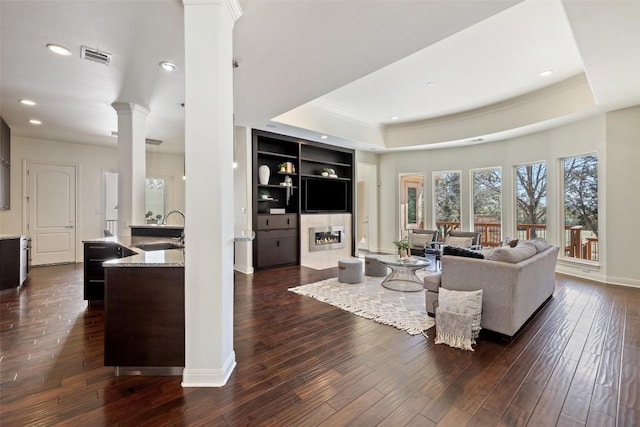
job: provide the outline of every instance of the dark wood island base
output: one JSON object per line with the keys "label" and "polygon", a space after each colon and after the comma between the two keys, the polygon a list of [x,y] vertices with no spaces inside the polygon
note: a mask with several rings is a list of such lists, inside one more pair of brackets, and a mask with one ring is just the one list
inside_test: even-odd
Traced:
{"label": "dark wood island base", "polygon": [[104,366],[116,366],[120,370],[129,367],[141,372],[148,368],[149,372],[163,372],[167,375],[175,374],[176,370],[157,368],[182,368],[185,364],[185,336],[184,267],[162,266],[132,267],[118,266],[105,269],[105,297]]}

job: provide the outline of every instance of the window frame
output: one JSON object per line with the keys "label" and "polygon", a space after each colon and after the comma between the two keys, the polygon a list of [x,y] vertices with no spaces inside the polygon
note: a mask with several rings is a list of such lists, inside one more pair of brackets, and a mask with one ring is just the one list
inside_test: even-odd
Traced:
{"label": "window frame", "polygon": [[[598,210],[598,230],[602,222],[600,221],[601,201],[601,191],[602,187],[600,183],[602,162],[600,154],[596,151],[589,151],[576,154],[568,154],[557,159],[558,169],[557,201],[558,205],[557,214],[558,221],[557,238],[558,245],[560,248],[558,262],[563,264],[591,269],[598,272],[601,266],[600,262],[601,258],[602,250],[598,249],[598,260],[592,260],[581,258],[572,257],[565,254],[566,249],[565,234],[566,221],[565,214],[565,160],[578,157],[595,156],[597,160],[596,172],[598,189],[596,193],[597,201],[596,205]],[[600,246],[600,239],[598,236],[598,245]]]}
{"label": "window frame", "polygon": [[486,166],[488,167],[474,168],[469,170],[469,209],[470,213],[469,220],[471,224],[470,226],[472,231],[476,231],[476,223],[475,216],[476,216],[474,199],[475,193],[475,172],[482,171],[493,170],[495,169],[500,171],[500,204],[499,211],[500,215],[499,222],[500,223],[499,230],[499,234],[497,242],[492,241],[494,245],[489,244],[489,239],[486,239],[490,232],[487,230],[477,230],[482,232],[482,244],[485,246],[493,246],[501,244],[504,237],[504,192],[504,172],[502,166]]}
{"label": "window frame", "polygon": [[443,240],[445,236],[444,230],[440,230],[437,223],[439,221],[436,208],[437,204],[437,197],[436,190],[437,192],[436,177],[443,174],[458,174],[458,183],[459,187],[458,192],[458,216],[459,214],[458,223],[458,227],[462,227],[462,170],[443,170],[441,171],[432,171],[431,188],[432,186],[431,199],[432,203],[431,207],[432,217],[432,229],[439,231],[439,239]]}
{"label": "window frame", "polygon": [[520,238],[518,228],[519,221],[518,220],[518,184],[519,186],[517,169],[524,166],[542,164],[544,163],[546,168],[545,177],[545,185],[546,189],[545,202],[545,235],[544,239],[548,241],[549,239],[549,203],[550,199],[549,194],[549,162],[546,160],[539,160],[515,164],[512,167],[513,178],[513,207],[512,211],[513,219],[513,230],[512,230],[514,238]]}

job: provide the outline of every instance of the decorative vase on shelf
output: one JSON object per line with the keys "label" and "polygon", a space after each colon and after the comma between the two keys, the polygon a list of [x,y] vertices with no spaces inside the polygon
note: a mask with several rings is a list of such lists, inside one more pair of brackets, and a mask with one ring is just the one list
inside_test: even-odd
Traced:
{"label": "decorative vase on shelf", "polygon": [[259,182],[262,185],[266,185],[269,183],[270,171],[269,167],[266,165],[262,165],[258,168],[258,172]]}

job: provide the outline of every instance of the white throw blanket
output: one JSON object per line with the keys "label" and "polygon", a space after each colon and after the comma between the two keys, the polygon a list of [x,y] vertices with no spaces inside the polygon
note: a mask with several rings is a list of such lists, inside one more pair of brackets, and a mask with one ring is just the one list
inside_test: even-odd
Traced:
{"label": "white throw blanket", "polygon": [[466,350],[473,351],[472,345],[476,343],[475,338],[475,334],[473,330],[474,315],[463,314],[447,311],[437,306],[436,311],[436,331],[435,344],[446,344],[452,347]]}

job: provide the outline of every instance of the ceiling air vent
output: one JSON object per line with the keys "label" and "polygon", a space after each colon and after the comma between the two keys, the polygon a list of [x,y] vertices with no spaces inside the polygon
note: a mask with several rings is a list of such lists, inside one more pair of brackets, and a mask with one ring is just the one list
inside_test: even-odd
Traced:
{"label": "ceiling air vent", "polygon": [[146,140],[145,138],[145,143],[147,144],[154,145],[158,145],[162,144],[163,141],[162,140],[152,139],[147,138]]}
{"label": "ceiling air vent", "polygon": [[81,51],[81,58],[100,63],[105,65],[109,65],[111,60],[111,54],[101,51],[97,49],[90,48],[86,46],[82,46]]}

